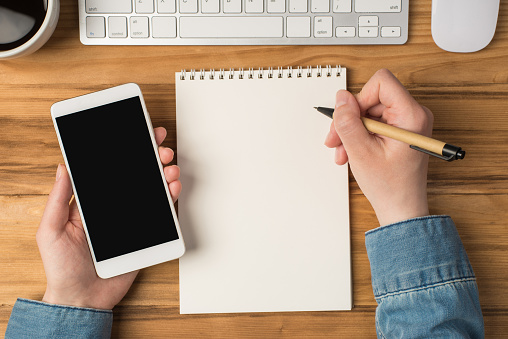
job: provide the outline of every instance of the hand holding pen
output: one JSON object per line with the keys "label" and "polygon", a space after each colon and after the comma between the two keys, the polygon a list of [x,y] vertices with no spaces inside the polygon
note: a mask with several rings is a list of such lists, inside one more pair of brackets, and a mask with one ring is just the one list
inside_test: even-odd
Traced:
{"label": "hand holding pen", "polygon": [[[465,151],[458,147],[429,137],[405,130],[401,128],[390,125],[362,116],[360,118],[365,127],[369,132],[377,134],[380,136],[388,137],[408,144],[410,148],[414,149],[433,156],[443,160],[450,161],[464,159],[465,155]],[[316,110],[333,119],[334,109],[325,107],[314,107]]]}
{"label": "hand holding pen", "polygon": [[369,133],[361,120],[361,116],[369,116],[379,121],[411,132],[430,137],[432,132],[433,116],[430,110],[418,104],[393,74],[386,70],[380,70],[368,81],[356,97],[346,91],[337,92],[334,119],[325,142],[326,146],[335,148],[335,163],[342,165],[349,161],[351,170],[359,186],[374,208],[380,224],[384,225],[416,217],[429,215],[427,199],[427,178],[428,158],[426,154],[410,149],[407,144],[387,137]]}

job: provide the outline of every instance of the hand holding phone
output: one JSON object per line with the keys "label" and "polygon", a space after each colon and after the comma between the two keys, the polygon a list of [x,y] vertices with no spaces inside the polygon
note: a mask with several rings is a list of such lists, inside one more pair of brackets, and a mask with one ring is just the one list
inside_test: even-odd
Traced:
{"label": "hand holding phone", "polygon": [[[64,165],[59,165],[57,172],[57,179],[49,196],[45,211],[37,233],[37,241],[45,269],[47,280],[47,289],[42,301],[54,304],[67,305],[100,309],[111,309],[124,297],[139,271],[132,272],[108,279],[101,279],[96,274],[86,239],[78,208],[75,200],[71,198],[73,193],[70,178]],[[174,201],[178,199],[181,189],[181,184],[178,179],[180,174],[178,166],[168,165],[173,159],[173,152],[170,148],[159,147],[159,155],[164,167],[165,178]],[[158,146],[162,143],[167,133],[163,127],[153,129]]]}
{"label": "hand holding phone", "polygon": [[51,108],[52,117],[74,192],[74,196],[97,275],[102,278],[109,278],[180,257],[186,251],[163,169],[150,119],[139,87],[134,84],[128,84],[56,103]]}

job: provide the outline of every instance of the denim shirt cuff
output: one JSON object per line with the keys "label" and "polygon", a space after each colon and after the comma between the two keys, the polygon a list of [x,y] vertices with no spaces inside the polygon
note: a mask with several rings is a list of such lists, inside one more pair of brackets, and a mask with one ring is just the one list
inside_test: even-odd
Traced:
{"label": "denim shirt cuff", "polygon": [[5,336],[5,338],[62,338],[66,337],[93,338],[109,338],[111,334],[113,315],[111,310],[101,310],[51,304],[26,299],[18,298],[13,308]]}
{"label": "denim shirt cuff", "polygon": [[446,282],[474,280],[474,274],[466,253],[452,219],[448,216],[429,216],[412,219],[377,228],[366,233],[366,247],[371,267],[372,283],[376,299],[394,293],[422,288]]}

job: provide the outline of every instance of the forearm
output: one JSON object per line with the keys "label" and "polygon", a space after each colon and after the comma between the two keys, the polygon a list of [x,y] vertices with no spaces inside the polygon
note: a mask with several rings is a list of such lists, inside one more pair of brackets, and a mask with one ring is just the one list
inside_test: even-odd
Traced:
{"label": "forearm", "polygon": [[112,320],[113,318],[112,311],[56,305],[24,299],[18,299],[13,308],[6,332],[5,338],[51,338],[55,337],[62,338],[109,338],[111,334]]}
{"label": "forearm", "polygon": [[456,336],[478,338],[484,336],[483,322],[475,276],[453,221],[447,216],[417,218],[378,228],[366,233],[366,245],[371,267],[373,289],[378,306],[376,313],[376,325],[379,338],[406,337],[452,337]]}

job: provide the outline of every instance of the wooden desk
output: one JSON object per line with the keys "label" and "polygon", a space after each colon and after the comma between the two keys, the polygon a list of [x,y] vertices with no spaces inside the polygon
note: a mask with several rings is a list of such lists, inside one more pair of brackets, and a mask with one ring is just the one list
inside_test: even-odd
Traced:
{"label": "wooden desk", "polygon": [[[4,333],[16,297],[40,300],[45,290],[45,276],[35,240],[35,234],[59,163],[63,161],[49,114],[51,104],[60,100],[128,82],[137,82],[143,91],[154,125],[167,127],[169,133],[165,145],[176,148],[174,73],[182,69],[255,67],[341,64],[348,67],[348,87],[357,92],[376,70],[385,67],[391,70],[420,102],[430,108],[435,116],[434,137],[461,146],[468,152],[465,160],[452,163],[431,159],[429,174],[429,197],[431,213],[452,215],[477,276],[487,337],[500,337],[508,333],[508,125],[508,3],[502,2],[496,35],[490,45],[482,51],[470,54],[455,54],[442,51],[433,42],[430,31],[431,0],[411,0],[409,42],[402,46],[320,46],[148,47],[83,46],[79,43],[77,1],[62,0],[60,21],[54,35],[44,48],[29,57],[0,62],[0,284],[0,333]],[[378,225],[375,216],[368,202],[351,177],[351,227],[355,310],[348,312],[315,312],[203,315],[179,315],[178,261],[169,262],[142,271],[124,300],[115,308],[113,337],[217,337],[221,338],[258,337],[375,337],[374,318],[376,305],[370,283],[370,271],[364,243],[364,232]]]}

